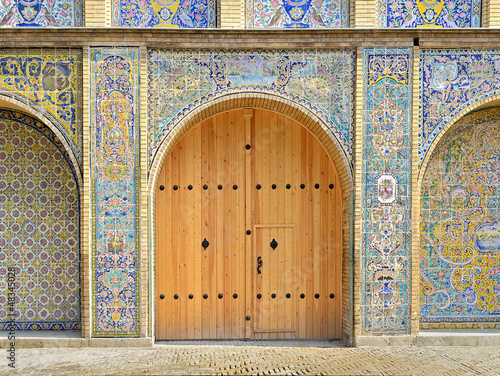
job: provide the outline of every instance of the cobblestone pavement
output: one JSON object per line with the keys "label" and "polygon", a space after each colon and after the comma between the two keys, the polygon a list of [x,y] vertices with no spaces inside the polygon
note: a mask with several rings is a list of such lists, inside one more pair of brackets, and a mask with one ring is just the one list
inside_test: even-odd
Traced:
{"label": "cobblestone pavement", "polygon": [[7,359],[0,360],[0,374],[11,375],[182,375],[186,374],[221,375],[281,374],[336,375],[500,375],[500,347],[377,347],[347,348],[338,342],[318,341],[308,343],[303,341],[288,341],[274,342],[252,341],[245,343],[227,342],[179,342],[158,344],[151,348],[94,348],[72,349],[20,349],[16,351],[16,370],[7,367]]}

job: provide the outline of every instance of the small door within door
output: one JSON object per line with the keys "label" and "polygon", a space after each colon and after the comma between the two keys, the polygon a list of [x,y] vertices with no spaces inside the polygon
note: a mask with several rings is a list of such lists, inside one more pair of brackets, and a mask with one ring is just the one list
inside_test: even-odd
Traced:
{"label": "small door within door", "polygon": [[289,333],[283,337],[296,338],[296,300],[297,296],[296,269],[295,224],[261,224],[254,226],[255,240],[254,254],[256,262],[254,275],[255,287],[255,311],[254,332],[256,338],[267,338],[272,333]]}

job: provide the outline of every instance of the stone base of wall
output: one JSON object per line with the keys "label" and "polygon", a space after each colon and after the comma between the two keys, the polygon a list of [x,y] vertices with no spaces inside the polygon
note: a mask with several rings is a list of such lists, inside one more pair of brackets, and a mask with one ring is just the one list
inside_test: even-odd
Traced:
{"label": "stone base of wall", "polygon": [[356,337],[355,343],[357,347],[374,346],[500,346],[500,331],[491,330],[493,331],[455,331],[451,332],[435,331],[421,331],[418,336],[411,335],[405,336],[360,336]]}
{"label": "stone base of wall", "polygon": [[[93,338],[89,339],[81,338],[41,338],[16,338],[15,343],[16,349],[39,348],[83,348],[90,347],[101,348],[132,347],[152,347],[154,343],[152,338]],[[8,349],[10,346],[10,341],[6,339],[0,339],[0,349]]]}

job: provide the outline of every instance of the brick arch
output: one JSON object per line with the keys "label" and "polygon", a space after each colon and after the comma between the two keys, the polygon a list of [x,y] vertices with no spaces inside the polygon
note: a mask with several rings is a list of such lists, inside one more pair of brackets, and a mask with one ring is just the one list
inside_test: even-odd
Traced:
{"label": "brick arch", "polygon": [[[156,297],[156,284],[154,271],[156,267],[156,187],[163,165],[169,154],[180,139],[192,128],[203,120],[222,112],[240,108],[251,108],[268,110],[284,115],[298,122],[315,136],[331,158],[337,170],[341,184],[342,200],[342,281],[342,302],[343,312],[351,304],[349,290],[353,282],[349,277],[349,250],[351,231],[349,224],[350,212],[350,199],[354,191],[353,174],[350,162],[346,153],[332,131],[324,122],[311,111],[293,102],[283,98],[265,93],[248,93],[231,94],[217,98],[210,102],[197,108],[175,125],[165,137],[155,152],[148,175],[149,217],[151,253],[150,271],[152,275],[150,288],[152,300],[150,307],[152,314],[151,328],[155,327]],[[345,313],[342,319],[342,335],[343,339],[350,331],[350,323]],[[154,337],[154,328],[151,333]]]}
{"label": "brick arch", "polygon": [[338,171],[344,195],[348,197],[353,190],[353,179],[351,166],[345,151],[331,129],[317,116],[311,111],[291,101],[278,96],[265,93],[239,93],[221,96],[207,104],[197,108],[175,125],[164,138],[154,155],[148,177],[148,191],[150,195],[154,195],[157,180],[164,162],[170,152],[183,135],[201,121],[221,112],[241,108],[257,108],[276,112],[286,116],[298,122],[312,133],[324,147],[334,163]]}
{"label": "brick arch", "polygon": [[491,96],[470,104],[454,115],[442,128],[433,140],[426,153],[423,159],[419,169],[417,183],[417,187],[421,187],[425,173],[425,172],[434,152],[442,139],[450,129],[451,129],[461,121],[465,116],[471,112],[489,107],[500,105],[500,93],[495,95]]}
{"label": "brick arch", "polygon": [[19,100],[0,92],[0,108],[8,109],[26,114],[38,120],[48,127],[55,135],[59,140],[68,154],[73,169],[74,169],[77,182],[79,187],[83,187],[83,178],[80,164],[74,150],[64,135],[65,131],[61,125],[54,121],[52,121],[44,115],[41,111],[37,110],[37,106],[33,105],[27,104]]}

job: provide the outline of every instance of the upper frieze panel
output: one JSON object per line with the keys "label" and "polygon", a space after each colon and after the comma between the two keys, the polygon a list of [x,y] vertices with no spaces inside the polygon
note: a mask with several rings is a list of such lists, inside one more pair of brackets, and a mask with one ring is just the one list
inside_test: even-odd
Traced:
{"label": "upper frieze panel", "polygon": [[481,27],[481,0],[409,0],[405,1],[397,0],[379,0],[379,26],[385,28],[460,28]]}
{"label": "upper frieze panel", "polygon": [[246,28],[345,28],[349,27],[349,0],[246,0]]}
{"label": "upper frieze panel", "polygon": [[112,23],[113,27],[150,28],[216,28],[216,0],[113,0]]}
{"label": "upper frieze panel", "polygon": [[82,26],[82,0],[0,0],[0,27],[78,27]]}

